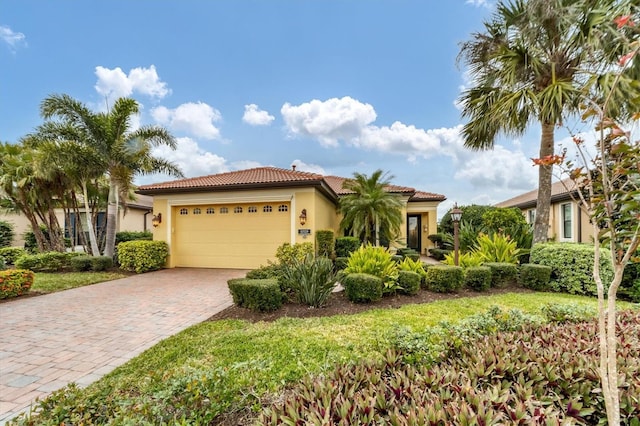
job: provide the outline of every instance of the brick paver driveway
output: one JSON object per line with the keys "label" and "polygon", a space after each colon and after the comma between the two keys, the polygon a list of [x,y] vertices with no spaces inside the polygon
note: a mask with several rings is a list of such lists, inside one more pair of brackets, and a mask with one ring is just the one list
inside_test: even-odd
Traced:
{"label": "brick paver driveway", "polygon": [[229,278],[245,276],[246,271],[225,269],[169,269],[46,295],[0,303],[0,425],[29,406],[36,397],[43,397],[73,381],[84,387],[163,339],[204,320],[232,304],[226,283]]}

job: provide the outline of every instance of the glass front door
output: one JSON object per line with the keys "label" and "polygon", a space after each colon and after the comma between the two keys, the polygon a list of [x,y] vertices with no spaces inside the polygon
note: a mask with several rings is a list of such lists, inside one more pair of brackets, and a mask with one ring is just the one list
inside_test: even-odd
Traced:
{"label": "glass front door", "polygon": [[421,251],[421,235],[420,231],[421,227],[421,219],[420,215],[409,215],[407,219],[407,247],[415,250],[420,253]]}

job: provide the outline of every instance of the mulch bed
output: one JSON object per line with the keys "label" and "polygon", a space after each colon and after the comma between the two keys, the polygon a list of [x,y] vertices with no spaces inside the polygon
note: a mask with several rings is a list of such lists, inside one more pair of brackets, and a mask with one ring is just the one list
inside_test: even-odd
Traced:
{"label": "mulch bed", "polygon": [[523,293],[530,293],[530,290],[515,286],[501,288],[492,288],[484,292],[477,292],[465,289],[455,293],[438,293],[425,290],[420,290],[418,294],[412,296],[399,294],[385,297],[377,302],[365,304],[354,303],[348,300],[343,292],[332,293],[324,308],[312,308],[305,305],[288,302],[275,312],[256,312],[234,305],[210,317],[210,321],[226,319],[240,319],[255,322],[263,321],[270,322],[283,317],[297,318],[320,317],[355,314],[373,309],[396,309],[409,304],[416,304],[429,303],[442,300],[495,295],[514,292]]}

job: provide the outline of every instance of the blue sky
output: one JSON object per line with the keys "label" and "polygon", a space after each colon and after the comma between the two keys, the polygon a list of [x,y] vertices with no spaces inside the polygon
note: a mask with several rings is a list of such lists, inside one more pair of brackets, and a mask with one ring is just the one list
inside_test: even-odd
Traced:
{"label": "blue sky", "polygon": [[[525,138],[499,140],[493,151],[480,153],[466,150],[459,132],[462,121],[455,102],[465,84],[465,70],[455,64],[460,44],[490,16],[493,7],[484,0],[263,1],[230,0],[224,1],[68,1],[0,0],[0,140],[14,142],[40,124],[39,104],[48,94],[65,93],[99,110],[119,96],[134,96],[143,107],[139,123],[166,125],[178,139],[178,151],[160,150],[156,153],[178,163],[188,177],[266,165],[303,170],[348,177],[357,172],[369,174],[379,168],[394,176],[393,183],[444,194],[448,199],[439,211],[441,215],[453,202],[487,204],[500,201],[536,187],[537,172],[529,158],[536,157],[539,133],[535,125]],[[138,178],[138,184],[168,179],[160,176]]]}

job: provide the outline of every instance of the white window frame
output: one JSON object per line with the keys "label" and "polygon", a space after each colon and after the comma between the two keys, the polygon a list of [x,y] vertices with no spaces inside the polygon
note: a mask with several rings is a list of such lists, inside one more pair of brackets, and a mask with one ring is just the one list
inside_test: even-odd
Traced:
{"label": "white window frame", "polygon": [[[575,232],[574,225],[575,221],[573,203],[567,202],[559,205],[559,241],[574,241]],[[565,208],[567,205],[569,210],[568,213],[568,220],[569,224],[568,228],[569,236],[566,236],[567,226],[567,217],[565,214]]]}

